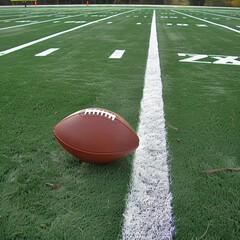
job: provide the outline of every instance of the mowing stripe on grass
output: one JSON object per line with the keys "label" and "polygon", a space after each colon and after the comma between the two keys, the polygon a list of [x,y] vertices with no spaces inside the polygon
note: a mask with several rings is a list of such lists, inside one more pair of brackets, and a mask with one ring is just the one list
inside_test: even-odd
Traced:
{"label": "mowing stripe on grass", "polygon": [[124,215],[124,224],[122,233],[123,239],[134,239],[143,240],[150,239],[163,240],[172,239],[174,229],[173,225],[172,210],[171,201],[172,203],[172,195],[170,192],[169,179],[168,155],[167,151],[165,125],[162,94],[162,88],[160,64],[157,38],[156,23],[156,15],[154,10],[152,21],[147,63],[145,77],[145,83],[141,105],[140,121],[138,131],[138,135],[140,139],[140,145],[136,152],[133,167],[133,175],[131,191],[128,197],[126,209]]}
{"label": "mowing stripe on grass", "polygon": [[40,39],[29,42],[16,47],[11,48],[7,50],[0,52],[0,56],[2,56],[19,50],[33,45],[47,40],[64,34],[67,33],[74,31],[79,29],[93,24],[96,23],[119,16],[123,14],[125,14],[133,11],[135,10],[131,10],[129,11],[125,11],[127,12],[120,13],[104,18],[93,21],[79,26],[63,31],[57,33],[41,38]]}
{"label": "mowing stripe on grass", "polygon": [[240,33],[240,31],[233,28],[229,27],[225,25],[220,24],[213,22],[200,18],[187,14],[183,13],[173,10],[170,11],[187,16],[195,19],[209,23],[213,25],[219,26],[220,27],[225,28],[232,31],[239,33]]}

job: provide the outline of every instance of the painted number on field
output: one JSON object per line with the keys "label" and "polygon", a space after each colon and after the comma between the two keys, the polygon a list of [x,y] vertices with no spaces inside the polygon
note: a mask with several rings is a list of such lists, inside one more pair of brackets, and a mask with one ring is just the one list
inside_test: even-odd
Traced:
{"label": "painted number on field", "polygon": [[216,55],[198,54],[181,53],[177,53],[179,57],[183,57],[184,58],[178,61],[181,62],[186,62],[201,63],[214,64],[233,65],[240,65],[240,57],[238,56],[234,56]]}

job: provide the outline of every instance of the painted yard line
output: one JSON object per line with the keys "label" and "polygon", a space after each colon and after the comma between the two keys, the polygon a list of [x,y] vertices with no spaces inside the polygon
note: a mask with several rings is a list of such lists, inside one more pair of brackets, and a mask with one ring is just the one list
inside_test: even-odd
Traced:
{"label": "painted yard line", "polygon": [[47,16],[49,15],[40,15],[42,16],[38,15],[27,15],[26,16],[10,19],[0,20],[0,22],[9,21],[14,21],[24,19],[35,18]]}
{"label": "painted yard line", "polygon": [[195,19],[209,23],[220,27],[225,28],[232,31],[239,33],[240,33],[240,31],[236,29],[220,24],[213,22],[200,18],[187,14],[183,13],[173,10],[170,10],[176,13],[184,15]]}
{"label": "painted yard line", "polygon": [[[228,16],[219,14],[212,13],[208,12],[204,12],[206,14],[214,15],[223,17],[224,18],[230,18],[238,20],[240,20],[240,18]],[[203,13],[199,11],[198,11],[199,13]]]}
{"label": "painted yard line", "polygon": [[46,56],[60,49],[58,48],[52,48],[48,49],[42,52],[35,55],[36,56],[42,56],[40,57],[45,56]]}
{"label": "painted yard line", "polygon": [[68,24],[69,23],[76,23],[74,24],[82,23],[86,23],[86,21],[82,21],[78,20],[80,21],[67,21],[63,22]]}
{"label": "painted yard line", "polygon": [[78,15],[68,16],[60,18],[56,18],[54,19],[41,21],[37,22],[33,22],[25,24],[18,25],[2,28],[0,28],[0,32],[2,30],[12,29],[13,28],[17,28],[30,25],[38,24],[43,23],[50,22],[58,20],[67,19],[65,18],[70,18],[75,17],[82,16],[85,14],[80,14]]}
{"label": "painted yard line", "polygon": [[141,111],[138,131],[138,135],[140,139],[140,145],[135,154],[135,158],[133,164],[133,176],[131,190],[128,197],[126,209],[124,215],[125,216],[122,234],[124,240],[134,239],[143,240],[149,239],[164,240],[168,240],[172,239],[174,230],[172,214],[172,194],[170,193],[169,178],[169,172],[165,125],[162,94],[162,87],[160,65],[156,26],[156,15],[154,10],[152,21],[147,63],[145,77],[145,84],[143,92],[143,98],[141,104]]}
{"label": "painted yard line", "polygon": [[135,10],[132,10],[117,14],[104,18],[93,21],[76,27],[63,31],[47,36],[30,42],[23,44],[19,46],[8,49],[4,51],[0,52],[0,56],[2,56],[19,50],[33,45],[47,40],[64,34],[67,33],[74,31],[87,26],[103,21],[109,19],[134,11]]}
{"label": "painted yard line", "polygon": [[[37,24],[49,22],[60,20],[64,19],[69,18],[77,17],[85,15],[87,13],[83,13],[81,14],[69,16],[58,18],[53,19],[49,20],[46,20],[37,22],[33,22],[25,24],[18,25],[2,28],[0,28],[0,32],[2,30],[12,29],[13,28],[17,28],[25,26]],[[30,15],[29,19],[31,17]],[[94,14],[93,12],[92,14]],[[91,15],[90,13],[89,15]]]}
{"label": "painted yard line", "polygon": [[126,50],[115,50],[109,58],[112,59],[121,59],[125,51]]}

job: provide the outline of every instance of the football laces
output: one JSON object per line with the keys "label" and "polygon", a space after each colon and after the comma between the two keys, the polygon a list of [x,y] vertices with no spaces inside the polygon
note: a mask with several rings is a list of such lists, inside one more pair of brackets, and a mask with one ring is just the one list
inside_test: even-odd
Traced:
{"label": "football laces", "polygon": [[106,111],[98,109],[90,108],[91,109],[86,109],[84,113],[84,115],[88,115],[86,114],[93,115],[98,115],[106,117],[109,119],[112,119],[110,120],[114,121],[116,117],[116,115]]}

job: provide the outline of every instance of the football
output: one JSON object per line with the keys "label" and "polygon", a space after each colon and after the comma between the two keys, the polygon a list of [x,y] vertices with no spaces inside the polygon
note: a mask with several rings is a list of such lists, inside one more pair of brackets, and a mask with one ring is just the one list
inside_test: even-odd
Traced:
{"label": "football", "polygon": [[134,151],[139,146],[139,139],[133,128],[129,124],[129,123],[116,113],[102,108],[87,108],[74,113],[65,118],[56,125],[54,129],[54,134],[56,138],[65,150],[79,159],[86,162],[93,163],[104,164],[112,162],[122,158]]}

